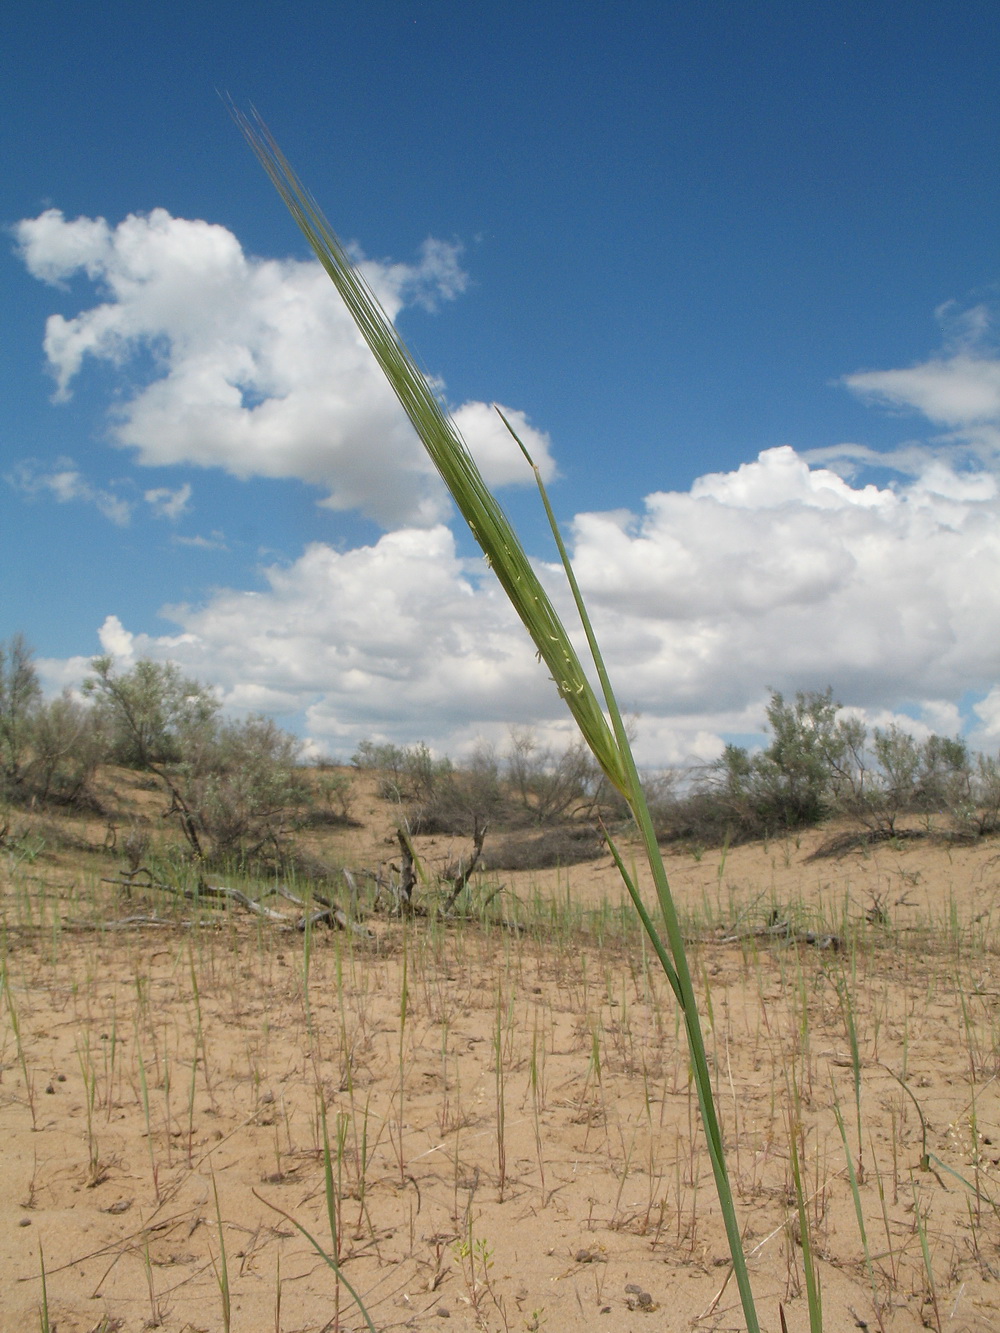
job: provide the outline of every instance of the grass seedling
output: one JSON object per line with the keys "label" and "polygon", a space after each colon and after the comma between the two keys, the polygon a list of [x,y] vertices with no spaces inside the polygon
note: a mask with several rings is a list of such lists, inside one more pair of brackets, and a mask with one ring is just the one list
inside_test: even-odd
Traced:
{"label": "grass seedling", "polygon": [[321,1088],[318,1093],[323,1146],[322,1153],[324,1180],[324,1194],[331,1239],[331,1255],[336,1265],[335,1269],[336,1279],[334,1301],[335,1315],[334,1322],[339,1328],[340,1295],[340,1268],[342,1225],[341,1210],[343,1157],[347,1128],[346,1117],[337,1116],[337,1176],[335,1181],[325,1101]]}
{"label": "grass seedling", "polygon": [[[547,1201],[544,1155],[541,1138],[540,1110],[543,1097],[542,1088],[542,1072],[539,1055],[539,1033],[536,1019],[533,1031],[529,1073],[532,1107],[534,1139],[539,1170],[542,1206],[546,1207]],[[541,1060],[544,1061],[544,1041],[541,1052]]]}
{"label": "grass seedling", "polygon": [[146,1129],[145,1135],[149,1154],[154,1193],[157,1204],[161,1203],[158,1179],[158,1167],[155,1154],[150,1108],[148,1081],[145,1062],[143,1055],[137,1022],[135,1031],[136,1055],[141,1097]]}
{"label": "grass seedling", "polygon": [[812,1235],[800,1151],[802,1145],[801,1110],[797,1086],[793,1082],[790,1089],[789,1128],[788,1140],[790,1160],[797,1210],[799,1242],[801,1246],[811,1333],[822,1333],[822,1310],[819,1277],[812,1246]]}
{"label": "grass seedling", "polygon": [[843,975],[834,981],[848,1037],[851,1060],[858,1145],[858,1155],[856,1172],[858,1183],[864,1183],[863,1140],[861,1102],[861,1062],[853,1006],[847,980]]}
{"label": "grass seedling", "polygon": [[225,1239],[216,1179],[213,1170],[212,1183],[220,1250],[219,1260],[217,1265],[214,1256],[210,1255],[219,1287],[222,1304],[224,1333],[230,1333],[231,1323],[231,1298]]}
{"label": "grass seedling", "polygon": [[938,1333],[943,1333],[936,1285],[927,1234],[927,1215],[921,1211],[919,1193],[916,1183],[913,1183],[914,1219],[919,1238],[929,1301],[933,1311],[934,1325]]}
{"label": "grass seedling", "polygon": [[47,1281],[43,1248],[40,1240],[39,1245],[39,1254],[42,1304],[40,1314],[40,1325],[41,1333],[51,1333],[52,1327],[50,1321],[48,1304]]}
{"label": "grass seedling", "polygon": [[884,1326],[863,1212],[860,1194],[858,1176],[854,1167],[843,1117],[835,1088],[833,1108],[844,1149],[851,1191],[855,1209],[855,1213],[864,1254],[866,1268],[872,1289],[873,1306],[881,1329]]}
{"label": "grass seedling", "polygon": [[404,1147],[403,1142],[405,1129],[406,1063],[405,1043],[409,1005],[409,995],[410,939],[408,917],[404,914],[403,919],[402,958],[402,972],[400,988],[398,1055],[398,1080],[397,1093],[398,1119],[397,1123],[398,1137],[396,1145],[401,1184],[405,1183],[406,1176]]}
{"label": "grass seedling", "polygon": [[314,1028],[310,994],[310,984],[312,953],[312,914],[307,903],[304,920],[302,972],[303,1005],[305,1014],[307,1034],[309,1038],[311,1051],[315,1060],[314,1037]]}
{"label": "grass seedling", "polygon": [[156,1328],[161,1326],[164,1321],[163,1311],[155,1290],[152,1261],[149,1249],[148,1232],[143,1232],[143,1264],[145,1273],[150,1304],[150,1317],[145,1327]]}
{"label": "grass seedling", "polygon": [[18,1061],[24,1081],[27,1102],[31,1118],[32,1130],[37,1130],[36,1106],[34,1091],[34,1081],[28,1067],[25,1048],[22,1037],[19,1015],[11,993],[8,968],[4,966],[3,971],[2,988],[12,1030],[14,1035]]}
{"label": "grass seedling", "polygon": [[197,1043],[192,1055],[191,1074],[188,1091],[187,1120],[187,1164],[190,1169],[193,1164],[194,1116],[195,1108],[198,1061]]}
{"label": "grass seedling", "polygon": [[211,1065],[205,1039],[200,990],[193,952],[193,947],[189,946],[189,963],[196,1022],[194,1063],[197,1068],[200,1053],[204,1081],[211,1105],[215,1108],[215,1099],[212,1086]]}
{"label": "grass seedling", "polygon": [[506,1147],[505,1114],[506,1109],[505,1068],[503,1045],[503,1018],[504,1006],[502,989],[498,989],[495,1012],[494,1038],[496,1129],[498,1187],[498,1201],[503,1203],[506,1184]]}
{"label": "grass seedling", "polygon": [[280,1252],[279,1250],[276,1256],[276,1276],[275,1299],[275,1320],[274,1325],[275,1333],[281,1333],[281,1311],[282,1289]]}
{"label": "grass seedling", "polygon": [[267,1207],[286,1219],[310,1244],[320,1257],[335,1274],[338,1280],[344,1286],[362,1314],[370,1333],[378,1333],[362,1299],[340,1269],[339,1264],[333,1256],[323,1249],[319,1241],[289,1213],[267,1200],[254,1189],[253,1195]]}
{"label": "grass seedling", "polygon": [[99,1182],[100,1173],[99,1147],[93,1124],[97,1087],[97,1077],[93,1065],[90,1048],[89,1031],[85,1036],[83,1049],[77,1044],[77,1053],[85,1090],[85,1104],[89,1165],[89,1183],[94,1186]]}
{"label": "grass seedling", "polygon": [[172,1146],[173,1142],[172,1127],[173,1123],[171,1107],[171,1099],[172,1079],[170,1059],[168,1029],[164,1023],[163,1033],[161,1079],[161,1086],[163,1090],[165,1142],[167,1151],[167,1167],[172,1166]]}

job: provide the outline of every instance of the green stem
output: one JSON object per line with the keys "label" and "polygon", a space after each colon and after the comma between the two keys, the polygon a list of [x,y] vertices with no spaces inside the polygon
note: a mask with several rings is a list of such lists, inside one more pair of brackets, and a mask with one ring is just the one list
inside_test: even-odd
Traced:
{"label": "green stem", "polygon": [[625,796],[639,832],[654,883],[669,947],[669,960],[662,941],[615,849],[611,850],[641,920],[677,998],[683,1016],[703,1124],[748,1332],[759,1333],[759,1325],[725,1158],[723,1137],[713,1098],[711,1074],[684,939],[652,820],[626,729],[595,632],[538,467],[502,412],[496,409],[531,466],[585,634],[611,720],[626,776]]}

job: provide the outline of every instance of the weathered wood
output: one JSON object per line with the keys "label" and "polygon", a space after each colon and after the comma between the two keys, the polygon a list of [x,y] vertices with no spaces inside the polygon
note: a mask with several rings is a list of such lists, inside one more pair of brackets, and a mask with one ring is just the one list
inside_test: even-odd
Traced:
{"label": "weathered wood", "polygon": [[820,949],[831,949],[838,952],[843,946],[843,942],[839,935],[808,930],[794,930],[788,921],[777,921],[760,928],[733,933],[720,938],[718,942],[723,944],[743,941],[749,939],[780,939],[792,943],[807,944]]}
{"label": "weathered wood", "polygon": [[448,867],[443,877],[451,883],[451,890],[445,902],[442,910],[446,914],[451,912],[461,892],[466,886],[480,859],[488,827],[486,823],[480,824],[478,816],[474,822],[473,843],[473,851],[467,863],[460,859],[457,865]]}
{"label": "weathered wood", "polygon": [[[331,927],[336,926],[342,930],[348,930],[368,938],[372,936],[371,930],[359,922],[351,920],[346,912],[334,902],[319,893],[313,892],[312,900],[320,904],[320,908],[302,916],[296,924],[297,930],[304,932],[307,926],[325,924]],[[283,885],[277,885],[273,892],[285,900],[300,908],[305,909],[307,905],[305,901],[294,894]]]}

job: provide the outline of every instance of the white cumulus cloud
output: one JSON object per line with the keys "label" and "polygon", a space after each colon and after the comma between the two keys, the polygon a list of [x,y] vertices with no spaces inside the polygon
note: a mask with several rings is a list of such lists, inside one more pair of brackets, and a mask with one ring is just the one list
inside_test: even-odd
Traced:
{"label": "white cumulus cloud", "polygon": [[580,515],[575,523],[575,559],[581,580],[605,615],[611,644],[628,643],[628,672],[639,708],[651,708],[666,694],[704,708],[710,699],[750,699],[766,688],[821,688],[831,682],[847,703],[883,704],[902,699],[958,698],[965,690],[986,689],[997,673],[996,638],[1000,615],[1000,511],[994,486],[963,492],[963,480],[938,465],[914,483],[892,489],[854,488],[833,475],[810,469],[791,449],[768,450],[732,474],[698,480],[689,493],[661,493],[648,496],[643,516]]}
{"label": "white cumulus cloud", "polygon": [[[995,488],[973,487],[939,465],[914,482],[892,488],[855,487],[781,447],[732,472],[700,477],[688,491],[651,494],[642,513],[578,514],[571,531],[574,558],[622,703],[639,714],[639,755],[648,765],[709,759],[721,749],[721,735],[757,730],[768,690],[825,689],[877,720],[897,719],[904,704],[916,717],[912,727],[954,731],[960,722],[954,700],[979,694],[982,733],[999,732],[1000,504]],[[202,605],[165,608],[181,632],[156,638],[131,634],[112,617],[102,629],[102,644],[129,662],[142,655],[171,658],[220,689],[229,707],[295,714],[318,748],[345,755],[364,736],[427,741],[443,751],[459,752],[478,736],[501,741],[508,723],[535,722],[549,738],[570,733],[553,685],[484,563],[459,559],[450,529],[440,526],[391,532],[373,545],[341,552],[317,542],[290,566],[269,568],[262,591],[218,590]],[[559,570],[538,566],[569,625],[574,622]]]}
{"label": "white cumulus cloud", "polygon": [[[57,285],[82,272],[104,299],[70,319],[55,313],[47,321],[44,349],[57,384],[56,398],[67,398],[88,357],[123,368],[151,356],[155,371],[115,409],[113,439],[136,450],[140,463],[153,466],[185,464],[221,468],[238,477],[297,478],[326,492],[325,504],[335,509],[357,509],[387,527],[435,523],[450,512],[444,490],[395,399],[318,262],[260,260],[246,255],[236,237],[223,226],[173,217],[163,209],[128,217],[114,228],[103,219],[68,219],[53,208],[16,226],[23,263],[36,278]],[[460,294],[466,284],[458,246],[430,238],[413,265],[362,260],[361,267],[392,319],[408,303],[431,308]],[[468,402],[456,411],[490,484],[531,483],[531,474],[503,439],[486,404]],[[544,474],[553,475],[548,439],[516,412],[511,417],[524,431]]]}
{"label": "white cumulus cloud", "polygon": [[[229,707],[294,717],[314,749],[347,754],[361,738],[423,741],[458,754],[479,736],[500,741],[508,723],[536,722],[548,740],[569,735],[569,722],[542,665],[484,563],[459,558],[444,490],[318,264],[250,258],[227,229],[155,211],[111,227],[101,219],[67,220],[53,209],[18,226],[22,255],[31,274],[56,285],[82,273],[100,292],[100,302],[72,318],[50,317],[44,346],[61,395],[68,395],[89,357],[126,368],[139,380],[115,411],[115,439],[149,465],[196,464],[244,477],[293,477],[324,490],[326,505],[361,510],[389,529],[379,541],[348,551],[313,543],[293,563],[265,568],[257,590],[214,589],[202,603],[163,608],[176,633],[150,636],[128,628],[109,605],[101,645],[127,665],[142,656],[172,660],[217,689]],[[769,449],[732,471],[699,476],[688,489],[647,494],[641,509],[579,513],[568,528],[572,554],[624,708],[640,714],[638,755],[648,765],[707,759],[720,751],[721,736],[758,729],[769,690],[825,689],[876,721],[907,719],[912,728],[952,731],[961,723],[957,702],[975,699],[973,737],[1000,738],[1000,489],[1000,361],[985,346],[986,314],[957,317],[942,353],[910,369],[857,372],[844,382],[868,402],[916,413],[945,434],[881,455],[859,443],[800,454],[788,446]],[[409,303],[429,307],[459,295],[466,281],[456,246],[429,240],[414,265],[362,259],[366,276],[393,318]],[[475,401],[454,409],[459,426],[492,485],[533,480],[519,450],[492,407]],[[25,493],[94,504],[116,522],[127,522],[133,505],[89,482],[68,459],[50,467],[24,463],[7,478]],[[550,441],[519,409],[502,409],[548,479],[556,475]],[[144,492],[153,514],[170,520],[186,512],[192,491],[186,483]],[[42,663],[50,683],[62,685],[85,673],[85,660]],[[538,566],[570,625],[574,618],[559,570]],[[854,471],[869,464],[896,469],[892,485],[855,483]],[[225,538],[215,530],[210,537],[174,537],[178,543],[221,548]]]}

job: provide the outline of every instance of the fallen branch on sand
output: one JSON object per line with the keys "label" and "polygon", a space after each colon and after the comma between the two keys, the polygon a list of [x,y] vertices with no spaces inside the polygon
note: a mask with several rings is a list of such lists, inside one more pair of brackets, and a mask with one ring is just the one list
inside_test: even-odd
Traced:
{"label": "fallen branch on sand", "polygon": [[[267,906],[240,890],[230,886],[202,883],[196,887],[182,886],[155,879],[147,868],[140,867],[115,878],[104,878],[102,882],[113,884],[130,892],[136,888],[161,891],[196,902],[208,901],[207,905],[232,903],[283,928],[295,928],[303,932],[307,925],[324,924],[370,937],[371,932],[367,927],[349,918],[346,912],[333,901],[314,891],[311,901],[320,905],[319,910],[309,911],[309,904],[282,885],[269,889],[265,896],[277,895],[303,910],[303,916],[295,924],[283,913]],[[120,928],[127,924],[168,924],[154,917],[133,916],[113,923],[105,923],[102,929]]]}
{"label": "fallen branch on sand", "polygon": [[717,939],[719,943],[732,943],[750,939],[761,939],[776,938],[791,943],[807,944],[820,949],[840,950],[843,946],[842,938],[835,934],[818,932],[810,930],[795,930],[788,920],[771,923],[763,927],[732,933]]}

